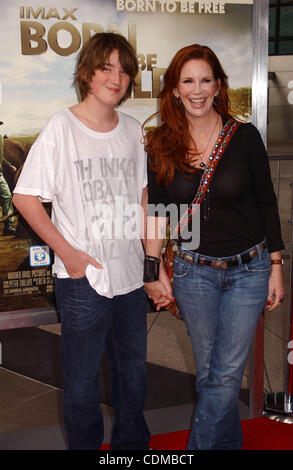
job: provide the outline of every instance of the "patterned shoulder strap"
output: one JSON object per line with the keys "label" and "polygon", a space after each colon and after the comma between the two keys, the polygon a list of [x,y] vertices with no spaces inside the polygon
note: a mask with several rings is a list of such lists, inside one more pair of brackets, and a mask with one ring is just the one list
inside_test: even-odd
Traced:
{"label": "patterned shoulder strap", "polygon": [[175,228],[174,233],[174,238],[177,238],[180,232],[189,221],[197,209],[197,207],[202,201],[210,184],[216,168],[232,138],[241,123],[233,119],[227,121],[222,130],[214,146],[202,176],[196,195],[194,199],[185,212],[182,216],[180,220]]}

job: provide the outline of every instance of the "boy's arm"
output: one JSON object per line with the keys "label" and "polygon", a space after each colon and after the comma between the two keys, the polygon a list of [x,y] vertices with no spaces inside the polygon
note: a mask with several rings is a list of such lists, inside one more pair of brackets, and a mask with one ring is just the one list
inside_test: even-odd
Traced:
{"label": "boy's arm", "polygon": [[141,202],[143,219],[142,224],[143,224],[142,231],[142,242],[145,249],[146,239],[146,232],[147,214],[148,194],[148,190],[146,186],[143,190],[142,195],[142,200]]}
{"label": "boy's arm", "polygon": [[102,268],[102,265],[85,252],[74,248],[70,245],[56,228],[40,201],[38,196],[20,194],[16,193],[13,196],[13,203],[18,210],[32,228],[43,241],[48,244],[53,251],[61,258],[68,274],[71,278],[79,278],[85,276],[86,268],[88,264],[91,264],[97,268]]}
{"label": "boy's arm", "polygon": [[[147,231],[145,249],[146,255],[162,259],[161,254],[164,239],[166,236],[166,226],[168,221],[168,217],[159,217],[147,216]],[[159,274],[159,280],[152,282],[145,282],[144,287],[149,297],[153,300],[156,305],[157,310],[160,310],[160,308],[168,305],[173,300],[172,287],[170,281],[165,270],[163,262],[161,260]]]}

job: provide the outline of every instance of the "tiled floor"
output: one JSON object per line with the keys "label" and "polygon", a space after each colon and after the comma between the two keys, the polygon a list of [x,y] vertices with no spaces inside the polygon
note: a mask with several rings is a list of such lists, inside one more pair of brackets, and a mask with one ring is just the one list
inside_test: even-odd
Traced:
{"label": "tiled floor", "polygon": [[[1,404],[0,415],[0,450],[61,450],[66,449],[66,441],[62,418],[62,409],[63,393],[61,389],[7,369],[0,366],[0,400]],[[152,434],[189,429],[195,404],[191,402],[174,406],[164,406],[160,408],[146,409],[145,415]],[[112,423],[112,410],[110,406],[102,405],[105,429],[104,443],[109,442]],[[246,404],[239,400],[240,415],[243,419],[247,418],[248,410]],[[60,325],[49,325],[41,328],[54,334],[59,334]],[[150,327],[156,314],[150,314],[148,322]],[[158,387],[158,384],[150,384],[151,389],[153,385]],[[170,383],[170,394],[172,387],[172,383]]]}

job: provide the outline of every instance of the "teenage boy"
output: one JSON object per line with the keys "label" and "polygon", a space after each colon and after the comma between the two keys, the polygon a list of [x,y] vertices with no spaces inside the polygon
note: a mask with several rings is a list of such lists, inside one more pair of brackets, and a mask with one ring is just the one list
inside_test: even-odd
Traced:
{"label": "teenage boy", "polygon": [[[129,96],[138,68],[134,50],[123,36],[112,33],[101,33],[94,36],[86,43],[80,55],[75,80],[82,100],[71,108],[57,112],[49,121],[34,144],[28,156],[14,192],[13,203],[35,231],[55,252],[53,272],[56,277],[56,298],[62,326],[61,347],[64,382],[64,414],[69,450],[98,449],[103,441],[103,424],[98,387],[98,376],[102,354],[106,350],[110,359],[112,404],[115,414],[111,443],[111,450],[147,449],[150,436],[143,414],[146,391],[146,295],[142,286],[144,252],[141,240],[123,232],[129,219],[122,214],[130,214],[129,208],[140,205],[146,198],[146,163],[140,125],[134,118],[114,109]],[[48,216],[40,201],[52,201],[52,222]]]}

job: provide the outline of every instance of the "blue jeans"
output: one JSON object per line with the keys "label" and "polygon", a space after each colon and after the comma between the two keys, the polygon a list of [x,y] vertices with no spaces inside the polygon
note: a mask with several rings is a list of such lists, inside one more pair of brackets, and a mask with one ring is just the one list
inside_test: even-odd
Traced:
{"label": "blue jeans", "polygon": [[[242,434],[238,410],[238,397],[249,352],[259,317],[266,303],[270,270],[270,263],[268,250],[261,251],[260,246],[256,245],[258,253],[249,263],[243,265],[238,255],[238,265],[230,267],[225,270],[218,270],[206,265],[202,266],[197,264],[199,254],[194,254],[194,259],[191,264],[176,256],[174,263],[174,294],[186,324],[191,341],[196,365],[196,385],[198,400],[187,449],[242,449]],[[216,259],[207,256],[199,255],[207,259]],[[225,260],[230,258],[217,258]]]}
{"label": "blue jeans", "polygon": [[148,449],[150,434],[143,413],[146,394],[146,296],[143,287],[127,294],[116,296],[111,299],[99,295],[90,285],[86,277],[79,279],[56,279],[56,299],[61,318],[61,349],[64,384],[64,419],[68,441],[69,450],[98,450],[103,441],[104,429],[98,387],[98,377],[102,355],[106,351],[110,359],[111,379],[111,396],[115,417],[111,441],[111,449],[127,450],[132,449]]}

